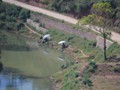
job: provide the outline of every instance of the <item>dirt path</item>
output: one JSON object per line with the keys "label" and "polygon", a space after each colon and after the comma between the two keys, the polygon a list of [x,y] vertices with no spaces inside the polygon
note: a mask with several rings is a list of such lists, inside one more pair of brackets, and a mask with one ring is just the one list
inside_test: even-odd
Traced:
{"label": "dirt path", "polygon": [[[78,21],[78,20],[67,16],[63,15],[62,14],[47,10],[34,6],[29,5],[21,2],[19,2],[15,0],[2,0],[5,2],[12,4],[14,4],[21,7],[28,9],[32,11],[38,12],[44,14],[58,19],[63,20],[72,24],[76,24]],[[112,33],[111,39],[115,41],[120,45],[120,34],[113,32]],[[87,25],[83,27],[88,28],[89,28],[94,31],[98,33],[100,32],[96,29],[99,29],[99,27],[95,28],[91,27],[88,25]]]}
{"label": "dirt path", "polygon": [[116,33],[117,32],[112,32],[111,39],[115,41],[120,45],[120,34]]}
{"label": "dirt path", "polygon": [[62,20],[66,21],[67,22],[71,22],[69,23],[76,24],[77,22],[77,20],[73,18],[60,14],[55,12],[46,10],[41,8],[29,5],[15,0],[2,0],[5,2],[17,5],[18,6],[28,9],[32,11],[33,11],[37,12],[42,13],[49,16]]}

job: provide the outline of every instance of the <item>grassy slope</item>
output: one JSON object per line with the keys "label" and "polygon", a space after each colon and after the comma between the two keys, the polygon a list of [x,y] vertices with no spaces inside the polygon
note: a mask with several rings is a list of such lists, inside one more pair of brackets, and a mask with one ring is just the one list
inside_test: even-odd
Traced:
{"label": "grassy slope", "polygon": [[[85,39],[82,39],[74,35],[66,34],[62,32],[51,29],[50,28],[49,32],[53,39],[53,40],[57,41],[62,40],[68,40],[68,38],[73,37],[69,42],[69,44],[70,44],[78,48],[83,50],[86,54],[90,55],[94,55],[95,57],[96,58],[92,58],[88,59],[88,61],[95,60],[97,62],[104,62],[103,57],[103,50],[102,50],[97,47],[92,47],[92,44],[96,43],[94,41],[90,41]],[[74,68],[68,67],[68,68],[53,75],[55,79],[55,82],[59,83],[60,87],[58,88],[62,88],[59,90],[80,90],[80,88],[85,88],[85,90],[87,90],[82,83],[82,81],[76,77],[76,71],[78,74],[78,70],[80,71],[81,65],[79,65],[80,64],[82,63],[79,63],[77,68],[77,69],[73,69],[76,68],[76,66],[73,66]],[[102,90],[101,88],[100,85],[104,88],[103,90],[108,90],[110,89],[105,85],[109,86],[113,86],[111,88],[111,90],[114,88],[116,89],[113,90],[118,90],[119,86],[118,87],[114,87],[114,84],[119,82],[119,78],[117,78],[118,80],[116,81],[115,81],[116,79],[112,78],[114,79],[104,79],[104,77],[98,78],[93,79],[93,76],[91,79],[94,84],[95,82],[93,89],[94,90],[96,90],[96,87],[100,88],[99,90]],[[120,46],[116,43],[115,43],[109,47],[107,51],[107,55],[110,57],[111,56],[115,56],[113,55],[119,56],[120,54]],[[101,85],[100,80],[104,82],[106,84],[102,84]],[[111,81],[114,80],[114,82],[112,83],[108,82]],[[77,42],[78,41],[80,42]],[[77,52],[76,53],[77,55]],[[98,81],[95,81],[96,80]]]}
{"label": "grassy slope", "polygon": [[61,89],[59,90],[76,90],[80,89],[80,88],[82,84],[81,85],[82,81],[81,82],[80,78],[78,78],[79,73],[79,69],[80,71],[81,69],[84,65],[83,63],[79,63],[77,64],[76,64],[72,66],[71,66],[68,68],[58,72],[59,73],[55,73],[53,76],[55,83],[60,83],[58,84],[62,86],[58,87]]}

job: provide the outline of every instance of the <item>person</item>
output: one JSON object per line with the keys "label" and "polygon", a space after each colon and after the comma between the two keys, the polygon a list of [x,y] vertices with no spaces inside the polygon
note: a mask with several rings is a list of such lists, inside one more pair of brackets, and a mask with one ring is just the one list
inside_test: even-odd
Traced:
{"label": "person", "polygon": [[62,52],[66,46],[65,43],[62,43],[61,48]]}

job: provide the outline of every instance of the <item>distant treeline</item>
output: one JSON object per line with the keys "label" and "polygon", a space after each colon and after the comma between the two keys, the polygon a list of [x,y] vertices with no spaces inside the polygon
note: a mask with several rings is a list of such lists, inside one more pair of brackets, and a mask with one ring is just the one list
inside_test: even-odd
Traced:
{"label": "distant treeline", "polygon": [[[56,11],[65,13],[68,12],[73,13],[77,15],[83,17],[81,16],[88,15],[93,5],[94,4],[103,2],[107,2],[110,3],[112,8],[111,9],[115,11],[114,19],[115,18],[120,18],[120,0],[32,0],[38,3],[48,4],[46,5],[48,5],[48,9],[49,8]],[[23,0],[21,1],[25,1],[27,2],[31,0]]]}
{"label": "distant treeline", "polygon": [[[119,32],[120,34],[119,26],[120,28],[120,0],[19,0],[22,1],[26,2],[33,1],[37,3],[41,3],[47,5],[46,8],[48,8],[48,9],[62,13],[72,14],[74,17],[79,18],[83,18],[85,16],[89,16],[87,15],[93,14],[92,10],[91,10],[94,5],[100,3],[109,3],[110,5],[110,9],[111,13],[110,20],[112,20],[115,31]],[[100,6],[99,4],[100,8],[103,6],[105,6],[101,4]],[[107,6],[103,7],[106,8],[106,7]]]}
{"label": "distant treeline", "polygon": [[[111,12],[108,17],[109,17],[109,20],[112,20],[112,24],[115,30],[120,33],[120,27],[119,29],[120,25],[120,0],[47,0],[49,3],[48,5],[50,9],[63,13],[69,13],[74,15],[74,17],[80,18],[90,15],[94,13],[93,10],[93,6],[97,5],[98,8],[96,9],[99,11],[103,11],[101,9],[102,6],[107,12],[107,9]],[[104,14],[105,14],[104,9],[103,12],[100,12]],[[46,1],[46,0],[42,0],[45,1]],[[109,9],[108,7],[109,5]]]}

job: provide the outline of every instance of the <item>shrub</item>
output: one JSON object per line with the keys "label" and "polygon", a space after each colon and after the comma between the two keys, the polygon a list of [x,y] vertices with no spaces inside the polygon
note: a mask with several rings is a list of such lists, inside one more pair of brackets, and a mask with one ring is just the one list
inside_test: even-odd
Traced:
{"label": "shrub", "polygon": [[92,86],[92,81],[90,79],[89,71],[87,70],[85,70],[83,74],[83,79],[82,80],[83,84],[88,86]]}
{"label": "shrub", "polygon": [[92,61],[93,62],[89,62],[89,65],[87,69],[89,72],[96,72],[94,71],[98,68],[97,67],[96,63]]}
{"label": "shrub", "polygon": [[89,79],[84,79],[83,81],[83,85],[84,84],[88,86],[92,86],[92,81]]}
{"label": "shrub", "polygon": [[20,22],[16,25],[16,28],[18,31],[25,25],[21,22]]}
{"label": "shrub", "polygon": [[26,19],[30,17],[30,11],[25,9],[22,9],[19,14],[18,18],[22,20],[24,22],[26,22]]}

